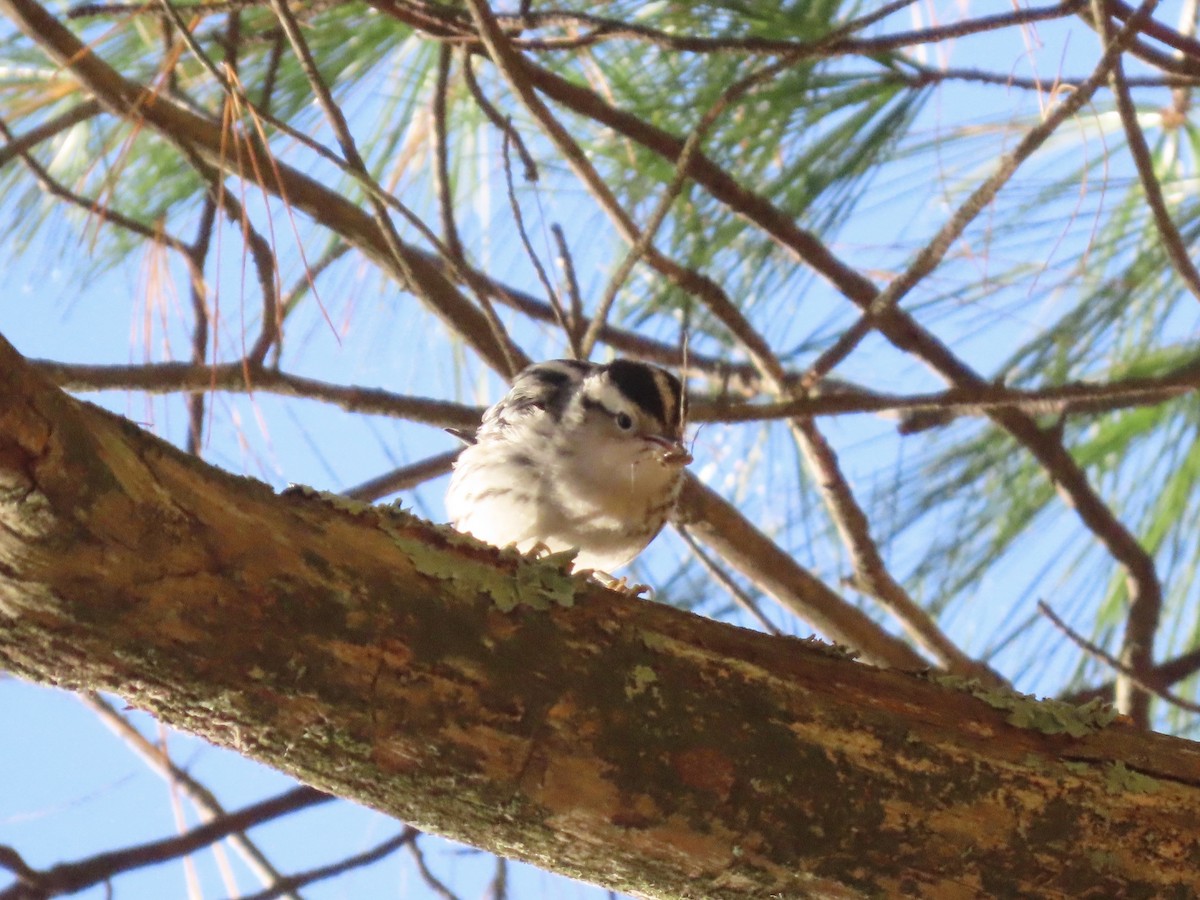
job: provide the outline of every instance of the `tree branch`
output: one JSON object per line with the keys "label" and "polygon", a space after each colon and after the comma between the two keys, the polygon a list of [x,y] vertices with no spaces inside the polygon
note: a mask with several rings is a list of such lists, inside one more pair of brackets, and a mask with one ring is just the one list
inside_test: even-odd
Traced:
{"label": "tree branch", "polygon": [[[278,497],[262,485],[215,470],[111,414],[62,395],[0,341],[0,665],[38,681],[112,691],[172,724],[425,828],[646,897],[680,896],[703,883],[706,897],[888,895],[917,884],[928,894],[960,892],[963,884],[985,884],[995,896],[1059,893],[1119,896],[1200,892],[1200,871],[1186,862],[1200,853],[1200,749],[1185,741],[1107,723],[1112,716],[1001,692],[973,691],[856,663],[820,645],[748,631],[609,591],[545,562],[494,549],[394,510],[348,505],[297,492]],[[17,871],[19,857],[8,851],[0,861]]]}
{"label": "tree branch", "polygon": [[118,874],[180,857],[205,847],[232,834],[241,832],[294,811],[330,801],[335,798],[309,787],[302,786],[195,828],[184,834],[116,851],[106,852],[76,863],[62,863],[44,871],[33,870],[23,864],[13,865],[13,851],[7,849],[8,862],[0,857],[0,864],[17,873],[18,883],[0,892],[0,900],[39,900],[76,892],[111,879]]}

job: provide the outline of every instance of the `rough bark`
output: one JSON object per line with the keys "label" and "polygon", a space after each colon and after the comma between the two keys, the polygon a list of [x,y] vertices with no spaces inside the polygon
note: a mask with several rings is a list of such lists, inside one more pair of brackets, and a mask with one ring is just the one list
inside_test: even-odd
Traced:
{"label": "rough bark", "polygon": [[486,548],[396,510],[359,507],[300,492],[276,495],[264,485],[208,468],[119,418],[62,394],[36,374],[0,338],[0,665],[40,682],[112,691],[170,723],[429,830],[636,895],[662,897],[1036,896],[1191,897],[1200,893],[1200,748],[1186,741],[1134,731],[1100,713],[863,665],[815,643],[758,634],[608,591],[561,571],[561,560],[532,561]]}

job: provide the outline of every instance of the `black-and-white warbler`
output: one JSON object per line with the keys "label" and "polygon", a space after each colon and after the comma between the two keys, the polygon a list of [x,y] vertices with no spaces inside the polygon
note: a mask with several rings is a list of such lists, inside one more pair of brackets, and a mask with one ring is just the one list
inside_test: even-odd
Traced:
{"label": "black-and-white warbler", "polygon": [[679,379],[657,366],[621,359],[605,365],[569,360],[552,360],[527,367],[515,378],[509,393],[486,412],[473,440],[458,458],[445,501],[453,526],[491,544],[527,550],[540,545],[554,551],[579,548],[575,568],[592,568],[608,573],[632,560],[661,531],[679,492],[683,467],[692,461],[683,440],[684,418]]}

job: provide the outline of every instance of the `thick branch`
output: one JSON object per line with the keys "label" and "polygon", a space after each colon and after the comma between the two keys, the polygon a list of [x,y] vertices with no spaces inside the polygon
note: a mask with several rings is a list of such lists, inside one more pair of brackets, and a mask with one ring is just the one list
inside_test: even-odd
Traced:
{"label": "thick branch", "polygon": [[428,829],[642,896],[960,896],[964,890],[996,896],[1190,896],[1199,891],[1200,749],[1188,742],[1104,723],[1104,717],[999,692],[970,691],[856,663],[813,643],[759,634],[610,592],[544,562],[489,548],[389,508],[354,507],[297,493],[278,497],[261,484],[215,471],[114,416],[61,394],[0,341],[0,665],[43,682],[113,691],[173,724]]}

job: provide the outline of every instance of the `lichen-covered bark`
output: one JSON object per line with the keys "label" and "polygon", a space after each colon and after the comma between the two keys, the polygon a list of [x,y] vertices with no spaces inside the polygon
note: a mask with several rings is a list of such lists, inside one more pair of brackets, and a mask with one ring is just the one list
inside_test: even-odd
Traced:
{"label": "lichen-covered bark", "polygon": [[811,642],[760,635],[608,591],[562,572],[560,560],[535,562],[478,545],[401,512],[358,507],[300,491],[278,496],[263,485],[212,470],[109,414],[68,398],[33,375],[11,348],[0,339],[0,665],[38,681],[112,691],[168,722],[427,829],[636,895],[669,897],[1030,896],[1192,897],[1200,894],[1200,749],[1190,742],[1136,732],[1099,715],[860,664]]}

